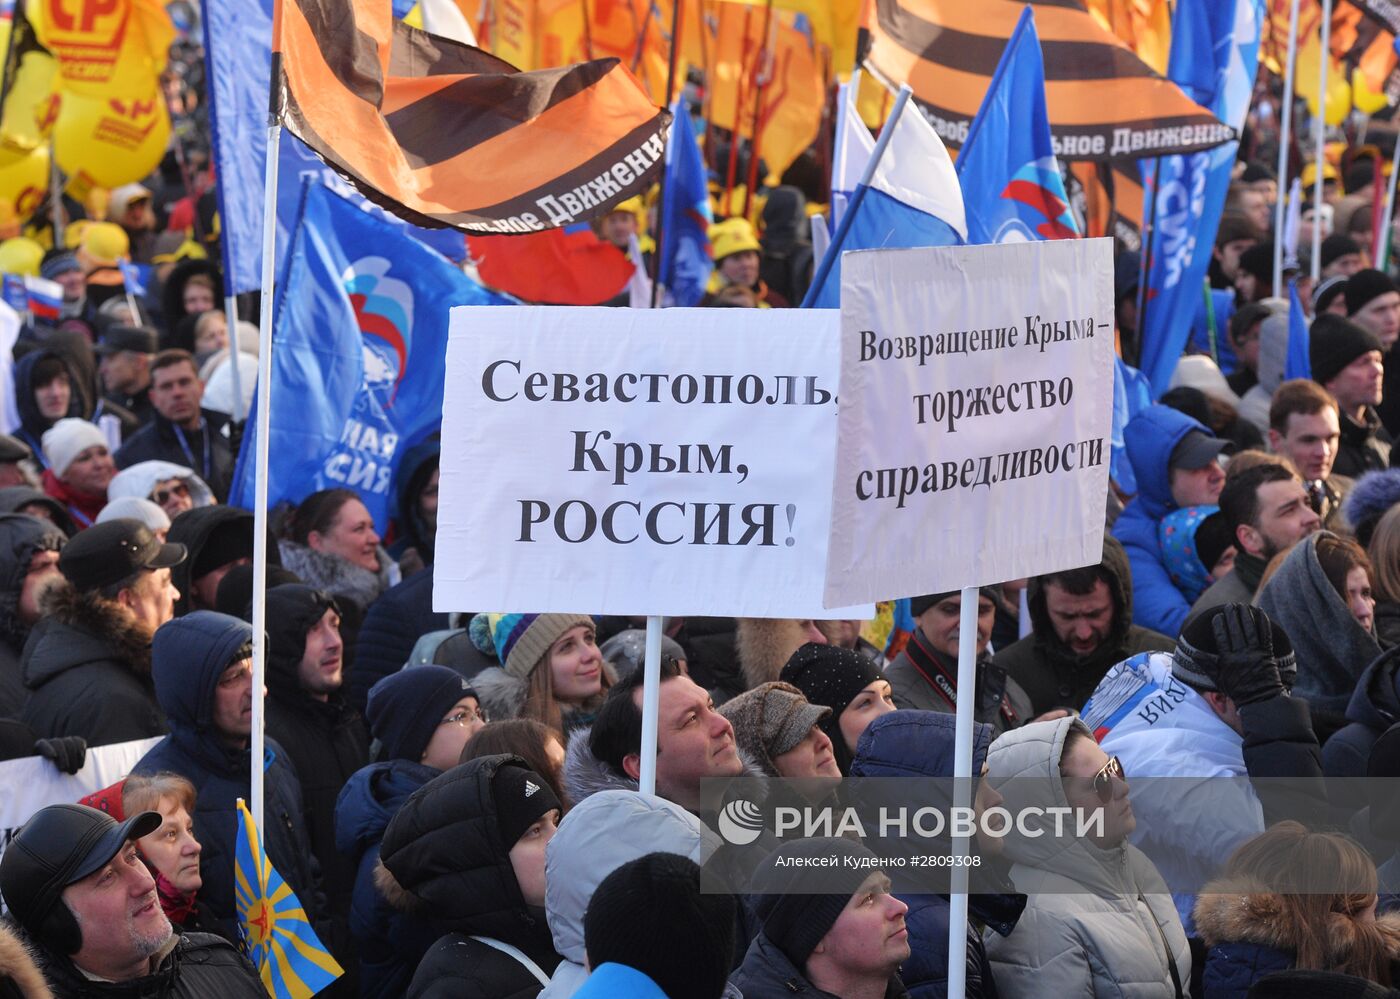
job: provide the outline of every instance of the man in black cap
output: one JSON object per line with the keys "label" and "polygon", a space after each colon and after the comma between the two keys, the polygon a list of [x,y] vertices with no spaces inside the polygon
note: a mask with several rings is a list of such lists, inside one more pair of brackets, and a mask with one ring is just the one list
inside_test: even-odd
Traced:
{"label": "man in black cap", "polygon": [[[884,673],[891,686],[894,703],[899,708],[955,713],[959,693],[957,685],[960,620],[960,593],[956,591],[911,598],[911,610],[917,626],[904,649],[889,665]],[[988,651],[996,604],[994,587],[984,587],[979,591],[976,648],[976,700],[973,713],[976,720],[993,726],[996,735],[1027,722],[1033,714],[1031,701],[1022,688],[1001,667],[993,665]]]}
{"label": "man in black cap", "polygon": [[1394,354],[1392,348],[1400,334],[1400,287],[1386,274],[1373,268],[1358,271],[1349,278],[1344,295],[1348,318],[1374,335],[1381,344],[1384,370],[1381,402],[1376,406],[1381,423],[1392,437],[1400,430],[1400,354]]}
{"label": "man in black cap", "polygon": [[[1337,401],[1340,413],[1340,438],[1333,473],[1355,478],[1367,471],[1388,468],[1392,439],[1382,424],[1377,408],[1383,399],[1383,345],[1373,332],[1351,321],[1327,313],[1314,320],[1310,329],[1309,352],[1312,378],[1326,389]],[[1358,275],[1348,280],[1348,293],[1352,283]]]}
{"label": "man in black cap", "polygon": [[61,804],[42,808],[20,829],[0,860],[0,892],[14,920],[21,926],[55,995],[65,997],[105,995],[263,999],[265,993],[254,969],[231,943],[215,935],[193,932],[176,935],[163,911],[154,880],[138,854],[135,841],[157,830],[163,821],[159,812],[142,812],[119,824],[104,812],[83,805]]}
{"label": "man in black cap", "polygon": [[19,439],[7,434],[0,434],[0,489],[15,486],[30,486],[35,485],[22,463],[32,459],[33,453],[29,446]]}
{"label": "man in black cap", "polygon": [[118,519],[88,528],[65,546],[57,564],[64,579],[47,590],[41,605],[44,616],[27,639],[21,662],[22,679],[31,692],[21,717],[40,738],[78,735],[94,746],[164,735],[167,726],[150,681],[150,646],[154,631],[171,618],[176,592],[170,581],[170,569],[186,558],[184,545],[162,543],[139,521]]}
{"label": "man in black cap", "polygon": [[1348,277],[1362,270],[1365,266],[1361,246],[1350,236],[1340,233],[1335,233],[1322,240],[1320,248],[1320,278],[1327,279],[1337,276]]}
{"label": "man in black cap", "polygon": [[157,336],[153,331],[141,327],[115,326],[110,328],[94,347],[94,351],[100,358],[98,372],[102,382],[105,397],[129,410],[143,425],[149,422],[155,412],[148,395],[151,382],[150,364],[158,348]]}
{"label": "man in black cap", "polygon": [[17,718],[28,694],[21,680],[20,656],[28,635],[40,618],[40,599],[47,587],[61,579],[58,567],[59,553],[67,539],[59,529],[50,522],[24,514],[0,514],[0,718]]}
{"label": "man in black cap", "polygon": [[902,996],[907,994],[896,972],[911,955],[904,919],[909,907],[890,893],[890,881],[883,872],[871,868],[877,857],[857,841],[841,838],[812,838],[785,843],[756,873],[762,893],[757,895],[757,910],[762,927],[730,982],[746,996],[773,996],[800,993],[837,996]]}

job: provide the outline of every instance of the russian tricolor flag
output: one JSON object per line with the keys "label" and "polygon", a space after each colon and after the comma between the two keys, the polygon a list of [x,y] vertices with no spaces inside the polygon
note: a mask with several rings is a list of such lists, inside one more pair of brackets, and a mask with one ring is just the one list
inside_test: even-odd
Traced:
{"label": "russian tricolor flag", "polygon": [[26,302],[28,310],[34,318],[38,318],[54,320],[58,319],[61,313],[63,298],[62,286],[56,282],[39,277],[25,276],[24,280],[26,295]]}

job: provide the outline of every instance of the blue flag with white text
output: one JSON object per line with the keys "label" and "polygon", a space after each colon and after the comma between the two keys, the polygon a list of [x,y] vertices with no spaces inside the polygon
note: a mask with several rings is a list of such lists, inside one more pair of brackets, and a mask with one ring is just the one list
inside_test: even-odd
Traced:
{"label": "blue flag with white text", "polygon": [[[1154,235],[1149,248],[1141,332],[1141,369],[1150,380],[1155,397],[1165,392],[1187,341],[1208,265],[1239,144],[1235,140],[1200,153],[1141,161],[1145,197],[1155,198]],[[1249,106],[1257,68],[1264,0],[1182,0],[1175,8],[1167,76],[1189,96],[1236,130],[1241,128]]]}
{"label": "blue flag with white text", "polygon": [[714,265],[708,235],[708,228],[712,220],[706,170],[689,115],[678,101],[672,108],[674,118],[666,154],[664,216],[658,275],[661,283],[670,293],[677,306],[695,307],[703,296]]}
{"label": "blue flag with white text", "polygon": [[1068,238],[1079,235],[1054,152],[1045,102],[1043,60],[1031,6],[1025,7],[1009,39],[956,162],[968,220],[968,243],[976,244]]}
{"label": "blue flag with white text", "polygon": [[[213,154],[218,181],[217,192],[226,294],[237,294],[261,288],[263,201],[273,0],[202,0]],[[296,138],[285,132],[280,139],[277,250],[278,262],[284,260],[291,228],[295,225],[303,177],[311,173],[352,189]],[[465,258],[465,244],[460,231],[422,229],[394,218],[375,207],[387,219],[456,262]],[[370,204],[356,193],[352,199]]]}
{"label": "blue flag with white text", "polygon": [[1308,322],[1299,298],[1296,281],[1289,281],[1289,292],[1288,337],[1286,350],[1284,376],[1286,380],[1299,379],[1311,379],[1310,346]]}
{"label": "blue flag with white text", "polygon": [[[315,180],[304,181],[301,217],[292,237],[284,278],[277,289],[273,358],[268,501],[298,501],[316,490],[338,487],[356,489],[382,533],[392,512],[394,472],[404,451],[437,430],[441,421],[449,311],[455,305],[515,304],[513,299],[482,287],[439,255],[405,234],[401,227],[369,213]],[[245,431],[230,502],[251,509],[254,490],[255,417]]]}
{"label": "blue flag with white text", "polygon": [[1148,381],[1139,370],[1128,365],[1120,357],[1115,357],[1113,400],[1110,441],[1111,448],[1110,474],[1113,481],[1127,494],[1136,494],[1138,490],[1134,472],[1126,454],[1124,429],[1138,413],[1152,405],[1153,399]]}

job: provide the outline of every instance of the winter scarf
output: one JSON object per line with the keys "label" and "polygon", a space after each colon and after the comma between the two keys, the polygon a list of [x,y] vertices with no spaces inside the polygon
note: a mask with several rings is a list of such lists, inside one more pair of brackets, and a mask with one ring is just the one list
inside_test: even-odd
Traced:
{"label": "winter scarf", "polygon": [[376,551],[380,567],[378,573],[371,572],[337,555],[318,551],[288,540],[280,540],[278,545],[283,565],[305,583],[350,603],[363,611],[385,591],[400,580],[397,565],[382,547]]}

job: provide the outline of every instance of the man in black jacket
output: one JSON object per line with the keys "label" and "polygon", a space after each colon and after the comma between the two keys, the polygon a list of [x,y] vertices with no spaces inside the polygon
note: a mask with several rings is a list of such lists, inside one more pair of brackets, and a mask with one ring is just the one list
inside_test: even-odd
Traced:
{"label": "man in black jacket", "polygon": [[229,441],[225,435],[226,421],[218,414],[200,408],[203,392],[192,355],[183,350],[171,349],[156,354],[150,365],[151,381],[148,394],[155,413],[150,423],[128,438],[114,457],[118,468],[123,469],[146,460],[162,460],[189,467],[205,481],[221,503],[227,499],[232,478],[234,458]]}
{"label": "man in black jacket", "polygon": [[159,542],[141,522],[119,519],[88,528],[63,548],[57,565],[64,579],[48,588],[41,602],[43,618],[30,632],[21,659],[21,676],[31,693],[20,718],[41,738],[82,735],[90,747],[164,735],[167,726],[150,681],[150,645],[154,631],[171,618],[176,593],[170,582],[170,568],[185,559],[185,546]]}
{"label": "man in black jacket", "polygon": [[61,579],[58,567],[59,553],[66,539],[61,531],[50,522],[24,514],[0,514],[0,718],[18,718],[27,694],[21,679],[20,656],[29,633],[40,617],[39,599],[46,588]]}
{"label": "man in black jacket", "polygon": [[104,812],[75,803],[44,807],[27,822],[7,848],[0,863],[0,890],[13,918],[21,926],[55,995],[66,997],[91,995],[185,997],[219,996],[234,999],[262,999],[265,993],[255,970],[229,942],[215,935],[198,933],[175,934],[162,909],[154,881],[136,851],[135,840],[156,830],[162,822],[158,812],[142,812],[119,824]]}
{"label": "man in black jacket", "polygon": [[339,633],[339,616],[334,600],[322,591],[300,584],[286,584],[267,590],[267,612],[270,646],[266,675],[269,689],[267,732],[284,748],[300,780],[306,806],[306,823],[313,855],[319,860],[331,913],[348,914],[356,873],[355,862],[335,846],[335,803],[342,788],[354,773],[368,764],[368,735],[362,717],[345,703],[343,695],[343,645]]}

